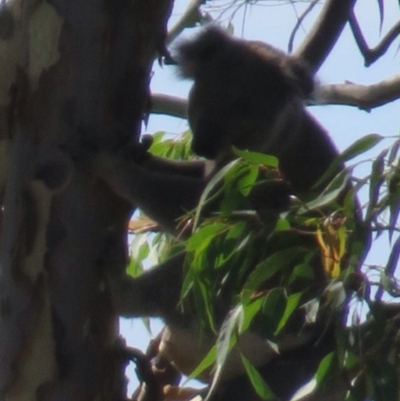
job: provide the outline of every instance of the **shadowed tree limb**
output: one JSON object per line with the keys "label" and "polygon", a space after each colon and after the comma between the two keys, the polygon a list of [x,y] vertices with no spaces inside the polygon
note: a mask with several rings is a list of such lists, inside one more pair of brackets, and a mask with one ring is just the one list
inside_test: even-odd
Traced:
{"label": "shadowed tree limb", "polygon": [[[312,105],[341,105],[354,106],[367,111],[384,105],[400,98],[400,73],[371,85],[364,85],[347,82],[343,84],[339,84],[323,85],[316,88]],[[156,114],[162,114],[183,119],[187,117],[186,109],[187,105],[187,101],[182,98],[157,93],[152,95],[152,108],[151,113]]]}
{"label": "shadowed tree limb", "polygon": [[314,104],[333,104],[340,105],[355,106],[361,109],[368,111],[372,109],[394,101],[400,98],[400,74],[398,74],[371,85],[361,85],[348,82],[344,84],[324,85],[316,89],[315,96],[315,100]]}
{"label": "shadowed tree limb", "polygon": [[298,48],[294,54],[303,58],[307,61],[313,71],[316,72],[330,53],[348,20],[351,11],[355,3],[355,0],[344,0],[340,1],[332,0],[328,0],[325,4],[318,19],[303,42]]}
{"label": "shadowed tree limb", "polygon": [[182,98],[165,94],[156,93],[152,95],[152,99],[151,114],[161,114],[168,115],[174,117],[185,119],[187,118],[187,100]]}
{"label": "shadowed tree limb", "polygon": [[178,21],[171,29],[168,33],[166,41],[167,45],[171,44],[180,34],[186,27],[191,26],[200,21],[202,17],[202,15],[199,9],[201,5],[207,1],[205,0],[192,0],[189,4],[185,12]]}
{"label": "shadowed tree limb", "polygon": [[288,53],[292,53],[294,44],[294,40],[297,32],[300,27],[301,27],[302,23],[304,20],[310,13],[313,9],[320,2],[317,0],[312,0],[306,9],[299,17],[294,28],[293,29],[289,39],[288,48]]}
{"label": "shadowed tree limb", "polygon": [[366,68],[372,64],[385,54],[389,47],[393,42],[400,34],[400,20],[391,28],[378,45],[373,48],[369,48],[367,43],[363,35],[353,10],[350,14],[349,22],[354,38],[359,49],[364,58]]}

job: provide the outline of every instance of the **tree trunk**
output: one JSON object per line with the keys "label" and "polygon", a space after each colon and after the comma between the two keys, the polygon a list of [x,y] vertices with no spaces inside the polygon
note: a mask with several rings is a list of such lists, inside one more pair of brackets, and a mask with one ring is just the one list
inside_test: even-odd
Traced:
{"label": "tree trunk", "polygon": [[2,198],[0,247],[0,400],[121,400],[125,398],[124,368],[126,363],[119,351],[118,320],[112,309],[104,278],[109,269],[124,269],[126,262],[126,226],[132,209],[94,177],[85,164],[85,147],[93,145],[116,149],[138,139],[142,120],[147,110],[149,73],[157,50],[162,49],[166,23],[173,0],[16,0],[3,5],[0,14],[0,181]]}

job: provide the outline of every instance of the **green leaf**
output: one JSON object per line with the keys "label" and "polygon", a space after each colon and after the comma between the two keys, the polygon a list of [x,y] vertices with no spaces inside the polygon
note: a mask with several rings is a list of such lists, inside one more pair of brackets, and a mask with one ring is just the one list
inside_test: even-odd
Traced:
{"label": "green leaf", "polygon": [[323,359],[320,363],[318,369],[316,373],[316,379],[318,384],[320,383],[329,377],[330,373],[336,366],[337,365],[336,360],[335,353],[331,352],[323,358]]}
{"label": "green leaf", "polygon": [[293,313],[297,308],[303,294],[301,292],[297,293],[296,293],[289,296],[286,303],[286,307],[283,315],[279,323],[276,331],[275,334],[279,334],[279,333],[285,326],[288,320]]}
{"label": "green leaf", "polygon": [[127,267],[126,268],[126,273],[131,276],[134,277],[138,277],[143,271],[142,263],[139,262],[135,259],[137,258],[131,258]]}
{"label": "green leaf", "polygon": [[160,131],[158,132],[157,132],[152,135],[153,141],[151,147],[149,148],[149,152],[157,156],[165,156],[166,153],[169,146],[169,145],[165,140],[164,142],[164,138],[166,134],[164,131]]}
{"label": "green leaf", "polygon": [[223,195],[220,205],[220,211],[223,217],[228,217],[235,211],[239,209],[241,204],[244,204],[244,200],[252,188],[258,176],[258,166],[252,166],[242,160],[239,159],[239,162],[234,165],[230,170],[226,172],[222,189]]}
{"label": "green leaf", "polygon": [[385,269],[385,273],[389,276],[393,277],[395,274],[397,266],[398,268],[398,264],[400,253],[400,236],[399,236],[393,245],[389,257],[388,262]]}
{"label": "green leaf", "polygon": [[238,210],[240,205],[243,201],[243,195],[240,194],[236,186],[229,185],[229,187],[225,188],[224,187],[223,198],[220,204],[220,210],[222,217],[229,217],[234,211]]}
{"label": "green leaf", "polygon": [[239,244],[237,245],[236,250],[238,252],[245,248],[248,245],[252,245],[250,244],[252,237],[251,233],[249,233],[242,239],[241,240]]}
{"label": "green leaf", "polygon": [[377,203],[379,198],[380,188],[384,182],[383,175],[385,164],[385,157],[389,149],[385,149],[380,153],[374,161],[372,165],[372,170],[370,178],[369,193],[369,199],[367,211],[366,216],[367,219],[372,216]]}
{"label": "green leaf", "polygon": [[248,196],[258,177],[258,175],[259,171],[257,166],[250,166],[247,172],[243,177],[239,178],[237,185],[239,192],[244,196]]}
{"label": "green leaf", "polygon": [[393,144],[390,149],[390,152],[388,158],[388,165],[391,165],[397,158],[398,153],[400,146],[400,139],[397,139]]}
{"label": "green leaf", "polygon": [[147,235],[135,235],[133,240],[130,245],[130,252],[132,256],[141,261],[142,261],[147,258],[149,254],[148,237]]}
{"label": "green leaf", "polygon": [[308,211],[318,209],[326,206],[338,198],[338,197],[346,187],[349,181],[349,171],[343,170],[337,175],[320,195],[315,199],[309,202],[304,206],[300,208],[299,213],[305,213]]}
{"label": "green leaf", "polygon": [[[388,183],[389,194],[388,201],[389,205],[390,213],[389,223],[391,227],[395,227],[397,223],[398,218],[400,211],[400,169],[397,168],[391,176]],[[389,240],[391,241],[394,229],[389,230]]]}
{"label": "green leaf", "polygon": [[194,221],[194,229],[198,226],[199,221],[201,212],[204,207],[207,203],[210,198],[212,192],[215,190],[217,194],[221,192],[221,189],[218,188],[224,179],[225,175],[239,163],[239,158],[229,163],[216,173],[211,179],[208,183],[201,196],[196,210]]}
{"label": "green leaf", "polygon": [[215,222],[212,224],[208,224],[199,228],[187,241],[187,251],[198,251],[207,248],[210,242],[217,236],[229,228],[228,224]]}
{"label": "green leaf", "polygon": [[352,371],[360,362],[360,357],[349,350],[347,348],[345,357],[346,355],[346,357],[344,361],[344,366],[348,371]]}
{"label": "green leaf", "polygon": [[245,289],[250,290],[254,290],[258,289],[260,285],[277,273],[279,270],[284,269],[291,265],[292,260],[297,257],[300,253],[304,253],[304,249],[299,247],[292,247],[287,249],[276,252],[265,260],[259,263],[252,272],[249,276],[244,286]]}
{"label": "green leaf", "polygon": [[215,332],[216,330],[213,311],[212,300],[210,289],[202,280],[198,280],[195,275],[193,282],[193,294],[195,298],[196,310],[198,316],[204,321],[203,315],[206,319],[206,323],[211,330]]}
{"label": "green leaf", "polygon": [[289,221],[285,218],[279,218],[277,221],[275,229],[276,232],[283,231],[285,231],[290,230],[291,226]]}
{"label": "green leaf", "polygon": [[244,231],[246,228],[246,223],[242,221],[233,225],[233,226],[229,231],[226,237],[228,239],[235,239],[241,236]]}
{"label": "green leaf", "polygon": [[267,155],[263,153],[253,152],[246,150],[242,150],[235,148],[233,148],[234,153],[246,161],[253,164],[259,165],[263,165],[275,168],[278,168],[279,162],[277,157],[271,155]]}
{"label": "green leaf", "polygon": [[243,315],[243,309],[241,305],[232,310],[228,316],[225,320],[220,330],[217,341],[217,354],[215,367],[215,371],[211,385],[205,401],[209,400],[214,392],[218,383],[227,357],[228,357],[229,353],[235,345],[237,341],[237,337],[236,333],[238,328],[242,325]]}
{"label": "green leaf", "polygon": [[313,268],[311,267],[309,263],[303,263],[296,266],[295,267],[290,277],[289,283],[293,283],[297,278],[308,279],[314,279],[315,277]]}
{"label": "green leaf", "polygon": [[190,159],[193,154],[191,151],[191,143],[192,137],[190,131],[186,131],[177,137],[175,136],[171,138],[171,134],[167,134],[166,132],[157,132],[152,135],[153,141],[151,146],[149,152],[157,156],[163,157],[176,160],[186,160]]}
{"label": "green leaf", "polygon": [[260,310],[262,307],[264,300],[260,297],[243,305],[243,320],[241,325],[239,328],[239,333],[242,333],[246,331],[249,327],[254,318]]}
{"label": "green leaf", "polygon": [[180,298],[182,299],[186,297],[189,293],[193,287],[193,284],[195,275],[193,269],[188,269],[187,273],[184,278],[181,290],[181,293]]}
{"label": "green leaf", "polygon": [[257,393],[262,399],[269,400],[276,400],[276,397],[255,367],[251,363],[242,353],[241,358],[244,366],[246,370],[248,376],[254,388]]}
{"label": "green leaf", "polygon": [[313,188],[318,188],[333,176],[333,174],[337,174],[341,170],[343,169],[343,163],[367,151],[373,147],[381,141],[383,137],[377,134],[370,134],[358,140],[351,145],[343,152],[337,157],[326,172],[322,176],[314,185]]}
{"label": "green leaf", "polygon": [[142,264],[144,260],[148,257],[149,253],[149,245],[147,241],[149,237],[146,235],[136,235],[130,245],[130,251],[131,259],[129,264],[127,267],[127,273],[133,277],[137,277],[139,275],[143,272]]}
{"label": "green leaf", "polygon": [[263,332],[267,338],[271,340],[275,340],[275,332],[281,320],[283,315],[286,308],[287,297],[284,289],[277,287],[269,291],[264,298],[262,312],[265,317],[265,321],[269,323],[263,328]]}
{"label": "green leaf", "polygon": [[274,258],[271,257],[259,263],[249,276],[244,286],[244,289],[252,291],[256,290],[262,283],[276,274],[280,270],[282,266],[280,260],[283,264],[286,260],[283,255],[283,252],[278,252],[272,256],[274,256]]}
{"label": "green leaf", "polygon": [[202,373],[209,368],[215,363],[217,354],[217,349],[216,345],[214,345],[200,363],[195,369],[189,376],[189,378],[193,378],[192,379],[197,377]]}
{"label": "green leaf", "polygon": [[342,161],[346,161],[350,160],[359,155],[371,149],[379,143],[385,138],[378,134],[370,134],[361,138],[348,147],[348,148],[341,153],[340,158]]}

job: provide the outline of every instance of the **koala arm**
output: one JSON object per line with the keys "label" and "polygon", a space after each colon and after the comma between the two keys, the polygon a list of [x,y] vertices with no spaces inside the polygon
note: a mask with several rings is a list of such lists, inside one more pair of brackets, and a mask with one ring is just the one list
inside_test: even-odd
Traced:
{"label": "koala arm", "polygon": [[116,194],[140,208],[143,212],[169,232],[175,234],[177,233],[178,219],[187,212],[195,208],[205,186],[205,180],[200,172],[203,168],[201,162],[185,163],[182,169],[178,169],[178,164],[167,161],[163,163],[160,158],[151,158],[140,165],[117,154],[108,152],[100,152],[93,156],[91,163],[91,167],[98,177],[105,181]]}
{"label": "koala arm", "polygon": [[176,175],[201,179],[203,179],[207,173],[206,171],[208,162],[198,160],[192,161],[179,161],[171,160],[160,157],[149,155],[146,160],[140,165],[154,172]]}
{"label": "koala arm", "polygon": [[151,268],[138,277],[134,278],[126,275],[125,273],[120,276],[109,275],[108,281],[113,299],[113,303],[119,315],[130,318],[148,316],[155,317],[159,317],[166,321],[181,325],[185,319],[181,311],[177,306],[179,302],[181,293],[181,288],[184,275],[183,268],[185,257],[185,253],[179,253],[160,264]]}

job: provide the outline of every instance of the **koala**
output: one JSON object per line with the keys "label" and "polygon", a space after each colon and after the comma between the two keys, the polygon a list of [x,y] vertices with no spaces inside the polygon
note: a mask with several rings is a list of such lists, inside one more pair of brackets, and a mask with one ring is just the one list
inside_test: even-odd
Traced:
{"label": "koala", "polygon": [[[232,38],[220,29],[213,26],[204,30],[194,39],[181,42],[177,49],[176,58],[181,76],[194,81],[189,97],[188,118],[193,135],[192,147],[196,154],[212,161],[214,166],[208,175],[205,161],[175,162],[147,154],[141,161],[135,161],[110,152],[100,152],[92,159],[92,167],[96,174],[107,183],[114,192],[142,210],[166,231],[177,235],[177,220],[184,213],[195,208],[208,181],[234,158],[232,147],[274,155],[279,158],[279,168],[284,178],[266,189],[265,200],[272,208],[287,207],[291,193],[302,199],[312,190],[319,191],[321,186],[313,188],[338,156],[338,152],[327,133],[305,108],[304,101],[313,91],[314,81],[304,62],[263,43]],[[160,349],[182,373],[189,374],[201,361],[216,339],[213,335],[202,335],[193,310],[178,308],[183,278],[184,252],[151,269],[138,278],[112,278],[115,305],[119,314],[126,317],[155,316],[163,318],[167,326]],[[271,363],[276,353],[265,339],[250,332],[240,337],[236,348],[232,351],[223,374],[224,380],[243,374],[239,350],[257,367]],[[279,345],[280,353],[297,350],[310,343],[314,335],[292,336],[288,333],[281,338]],[[229,304],[223,310],[223,318],[229,311]],[[316,361],[308,374],[313,373]],[[289,398],[281,392],[280,397]],[[344,166],[338,165],[338,172]]]}
{"label": "koala", "polygon": [[[176,55],[181,75],[194,80],[188,103],[188,121],[193,134],[193,152],[213,161],[214,166],[210,173],[206,174],[206,163],[201,161],[176,162],[149,155],[139,163],[110,152],[99,152],[93,159],[92,165],[95,171],[116,193],[136,205],[168,232],[176,233],[177,220],[184,213],[195,208],[203,190],[209,181],[225,164],[233,159],[232,147],[274,155],[279,158],[279,168],[290,187],[287,191],[300,197],[311,189],[338,156],[338,152],[327,133],[305,109],[304,100],[313,91],[313,81],[305,64],[300,60],[263,43],[232,38],[216,27],[212,26],[201,33],[194,40],[184,41],[178,46]],[[280,194],[280,199],[284,202],[286,198]],[[279,183],[279,189],[287,184]]]}

